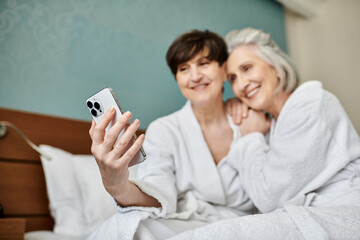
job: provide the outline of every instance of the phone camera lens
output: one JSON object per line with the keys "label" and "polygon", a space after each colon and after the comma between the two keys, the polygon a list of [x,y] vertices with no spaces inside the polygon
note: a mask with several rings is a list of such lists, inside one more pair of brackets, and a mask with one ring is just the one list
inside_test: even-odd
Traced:
{"label": "phone camera lens", "polygon": [[95,118],[97,115],[97,111],[93,109],[92,108],[91,113]]}
{"label": "phone camera lens", "polygon": [[97,102],[96,103],[95,101],[94,106],[98,111],[100,108],[100,104]]}
{"label": "phone camera lens", "polygon": [[92,102],[88,101],[87,104],[88,107],[90,108],[94,107],[93,106]]}

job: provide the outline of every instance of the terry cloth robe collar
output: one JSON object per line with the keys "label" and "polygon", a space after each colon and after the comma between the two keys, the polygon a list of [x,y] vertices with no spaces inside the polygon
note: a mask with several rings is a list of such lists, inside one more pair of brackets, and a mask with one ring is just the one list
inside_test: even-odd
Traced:
{"label": "terry cloth robe collar", "polygon": [[[208,202],[224,205],[226,203],[226,199],[225,192],[223,188],[221,178],[218,169],[216,165],[209,149],[207,145],[200,126],[194,114],[193,110],[189,101],[185,105],[179,113],[184,124],[179,124],[182,132],[189,143],[191,158],[196,160],[193,164],[195,170],[203,172],[202,179],[197,179],[196,183],[204,186],[198,186],[198,189],[201,189],[201,197]],[[233,126],[228,116],[228,120],[234,132],[233,141],[238,137],[235,133]],[[228,159],[226,155],[219,163],[218,166]],[[203,178],[204,173],[210,177]]]}
{"label": "terry cloth robe collar", "polygon": [[276,121],[273,117],[271,120],[271,122],[270,135],[269,133],[270,138],[273,137],[276,131],[277,122],[281,121],[284,115],[286,116],[287,112],[287,111],[291,111],[292,104],[294,97],[297,93],[302,91],[302,89],[314,87],[318,87],[322,88],[322,84],[320,81],[314,80],[310,80],[302,84],[298,87],[295,90],[290,96],[285,103],[281,111],[277,120]]}

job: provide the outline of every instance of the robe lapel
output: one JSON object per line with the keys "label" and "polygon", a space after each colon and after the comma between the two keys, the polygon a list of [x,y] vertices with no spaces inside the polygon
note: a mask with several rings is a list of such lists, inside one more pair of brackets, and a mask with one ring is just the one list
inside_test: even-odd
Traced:
{"label": "robe lapel", "polygon": [[188,101],[180,113],[179,117],[179,121],[181,121],[180,127],[183,135],[186,141],[186,145],[188,146],[190,159],[192,166],[194,175],[194,184],[198,184],[197,188],[200,193],[197,197],[216,204],[226,204],[226,199],[225,194],[216,164],[215,163],[203,135],[199,124],[193,112],[190,101]]}

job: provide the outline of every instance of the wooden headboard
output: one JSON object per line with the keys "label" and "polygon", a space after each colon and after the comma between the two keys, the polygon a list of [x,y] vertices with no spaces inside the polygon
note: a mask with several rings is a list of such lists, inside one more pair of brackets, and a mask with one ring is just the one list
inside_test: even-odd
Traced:
{"label": "wooden headboard", "polygon": [[[14,131],[9,128],[7,134],[2,138],[0,138],[0,203],[4,210],[4,218],[23,218],[26,222],[25,232],[37,230],[52,230],[54,222],[49,212],[49,203],[46,190],[45,179],[40,159],[39,154],[26,144],[24,140]],[[74,154],[90,154],[90,150],[91,142],[88,133],[91,123],[89,122],[31,113],[15,110],[0,108],[0,121],[8,121],[16,126],[33,142],[37,145],[44,144],[50,145],[70,152]],[[139,130],[137,134],[144,133],[144,130]]]}

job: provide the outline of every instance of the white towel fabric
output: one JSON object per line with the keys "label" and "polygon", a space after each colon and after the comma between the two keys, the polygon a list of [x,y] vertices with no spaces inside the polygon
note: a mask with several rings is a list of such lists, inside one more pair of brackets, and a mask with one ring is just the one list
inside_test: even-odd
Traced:
{"label": "white towel fabric", "polygon": [[179,233],[183,232],[187,230],[196,228],[204,226],[208,223],[205,222],[192,220],[164,219],[160,218],[156,219],[148,218],[140,222],[139,226],[136,233],[135,232],[134,240],[150,240],[167,239]]}
{"label": "white towel fabric", "polygon": [[[175,239],[214,239],[219,235],[223,239],[339,239],[360,239],[360,139],[341,105],[335,96],[322,89],[321,83],[315,81],[305,83],[296,90],[289,98],[285,104],[276,122],[271,129],[269,144],[266,144],[264,136],[259,133],[250,134],[239,139],[237,146],[238,160],[230,163],[240,170],[241,181],[246,191],[259,210],[268,214],[242,217],[225,221],[221,221],[205,227],[179,235]],[[274,212],[278,207],[283,209]],[[228,158],[232,161],[236,158]]]}
{"label": "white towel fabric", "polygon": [[346,206],[331,207],[327,208],[301,207],[288,205],[285,209],[265,214],[261,214],[241,217],[233,219],[223,220],[217,222],[195,230],[182,233],[170,239],[173,240],[216,240],[220,239],[233,240],[243,239],[250,240],[277,240],[281,239],[302,240],[358,240],[360,236],[359,230],[360,218],[360,209]]}
{"label": "white towel fabric", "polygon": [[[170,239],[173,240],[216,240],[220,239],[233,240],[243,239],[252,240],[271,240],[288,239],[295,240],[299,239],[304,240],[356,240],[360,239],[360,205],[342,205],[327,207],[319,207],[301,206],[295,205],[300,203],[311,202],[304,196],[299,198],[293,203],[287,203],[283,208],[270,213],[247,216],[219,221],[194,230],[185,232]],[[348,194],[344,196],[338,196],[337,202],[349,203],[350,202],[359,202],[360,196],[360,188],[357,186],[357,190],[353,189],[352,194]]]}
{"label": "white towel fabric", "polygon": [[[236,217],[254,212],[254,206],[245,192],[240,181],[239,171],[228,164],[231,156],[238,157],[232,153],[236,140],[241,136],[238,127],[233,124],[230,116],[228,119],[233,131],[233,142],[229,154],[216,166],[206,143],[199,125],[192,110],[191,103],[187,102],[182,109],[170,115],[161,118],[151,123],[147,130],[144,145],[144,149],[148,156],[147,160],[139,165],[137,171],[138,179],[131,179],[141,190],[157,199],[161,204],[161,208],[131,207],[124,208],[117,206],[119,212],[94,232],[88,239],[132,239],[141,221],[147,218],[156,219],[160,217],[164,219],[176,219],[185,221],[157,220],[164,226],[163,237],[159,236],[156,229],[152,228],[157,224],[147,224],[153,220],[143,221],[148,227],[140,226],[139,231],[148,231],[151,240],[151,235],[164,239],[169,237],[169,232],[178,233],[185,230],[200,226],[199,222],[208,223],[222,219]],[[137,236],[145,236],[141,233],[137,232]],[[190,225],[183,221],[195,223]],[[179,223],[179,227],[173,226]]]}

